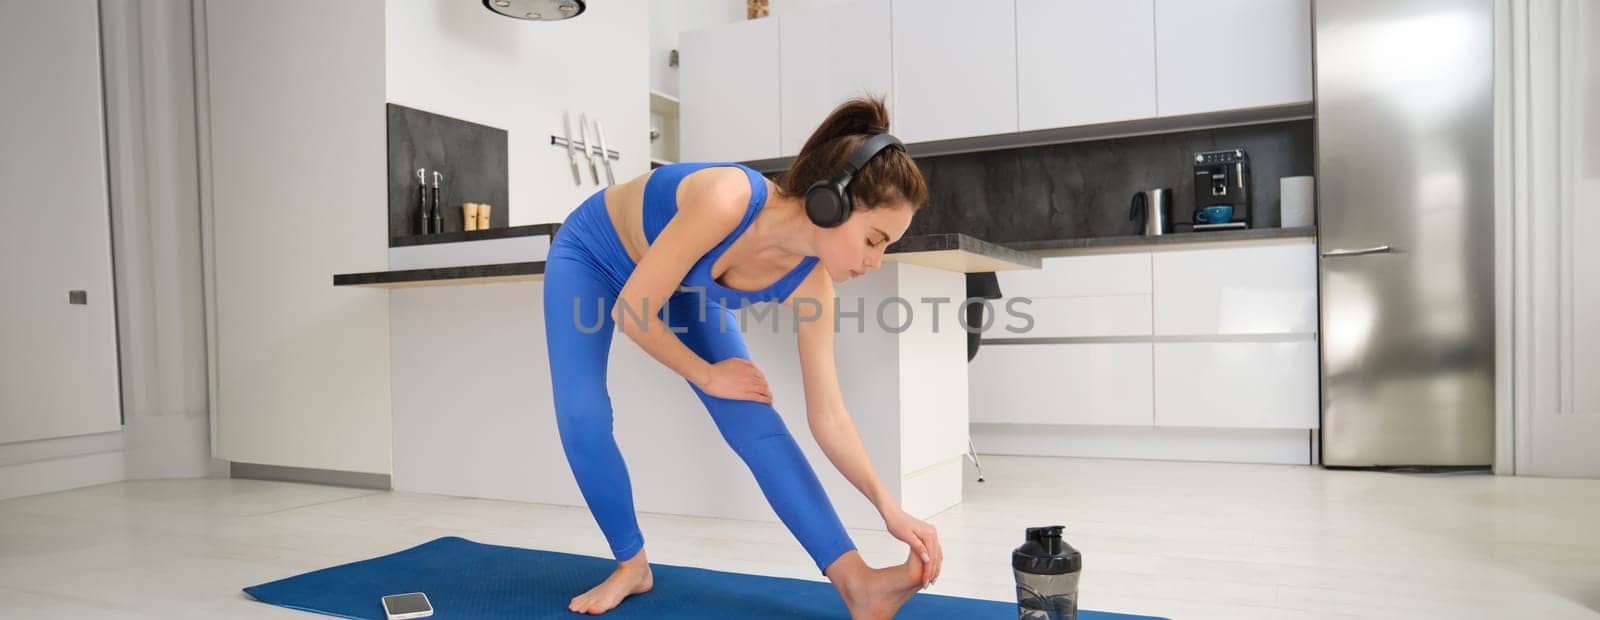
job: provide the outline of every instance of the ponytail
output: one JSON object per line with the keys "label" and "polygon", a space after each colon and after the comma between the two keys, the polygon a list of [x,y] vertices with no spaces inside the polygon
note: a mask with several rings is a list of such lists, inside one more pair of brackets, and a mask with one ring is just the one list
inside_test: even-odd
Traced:
{"label": "ponytail", "polygon": [[[845,101],[833,110],[814,131],[779,182],[780,191],[789,196],[803,196],[812,183],[830,178],[840,170],[848,158],[871,136],[888,132],[890,118],[882,97],[860,97]],[[905,199],[916,210],[927,201],[927,188],[920,171],[907,153],[898,149],[885,149],[854,175],[848,191],[857,209],[865,210],[890,201]]]}

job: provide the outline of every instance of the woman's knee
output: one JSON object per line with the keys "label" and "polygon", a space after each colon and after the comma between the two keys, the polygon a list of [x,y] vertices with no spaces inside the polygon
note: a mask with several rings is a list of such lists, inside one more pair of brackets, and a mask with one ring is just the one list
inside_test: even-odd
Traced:
{"label": "woman's knee", "polygon": [[760,450],[763,441],[775,438],[789,438],[790,434],[780,415],[771,405],[753,401],[725,400],[709,408],[714,420],[725,440],[735,451],[742,454],[744,450]]}
{"label": "woman's knee", "polygon": [[599,437],[610,437],[613,431],[613,414],[609,397],[603,394],[599,397],[589,396],[572,396],[564,398],[558,395],[556,399],[556,420],[563,442],[586,441]]}

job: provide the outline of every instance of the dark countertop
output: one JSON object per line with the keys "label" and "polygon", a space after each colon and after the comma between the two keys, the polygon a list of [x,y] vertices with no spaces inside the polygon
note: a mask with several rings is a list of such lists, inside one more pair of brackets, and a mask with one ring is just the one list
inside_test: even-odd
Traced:
{"label": "dark countertop", "polygon": [[1139,236],[1122,236],[1066,239],[1005,243],[1007,247],[1038,256],[1047,256],[1053,253],[1072,253],[1091,252],[1095,250],[1113,250],[1169,246],[1316,237],[1316,230],[1314,226],[1289,228],[1271,228],[1175,233],[1153,237]]}
{"label": "dark countertop", "polygon": [[[1143,249],[1155,247],[1205,245],[1221,243],[1316,237],[1316,227],[1253,229],[1169,234],[1156,237],[1130,236],[1066,239],[995,244],[960,233],[914,235],[905,237],[886,248],[885,260],[918,264],[956,272],[977,272],[1041,268],[1043,256]],[[545,261],[522,262],[341,274],[333,275],[334,286],[360,286],[394,288],[543,279]],[[411,245],[524,236],[554,233],[560,224],[539,224],[460,233],[443,233],[400,244]]]}
{"label": "dark countertop", "polygon": [[491,282],[542,280],[546,265],[545,261],[522,262],[430,268],[339,274],[333,276],[333,286],[361,286],[385,288],[397,288],[484,283]]}
{"label": "dark countertop", "polygon": [[1040,258],[1010,247],[985,241],[962,233],[943,233],[939,234],[911,235],[902,238],[885,249],[885,260],[918,264],[951,271],[968,272],[984,272],[1023,269],[1037,269],[1043,266]]}
{"label": "dark countertop", "polygon": [[425,235],[394,236],[390,238],[390,247],[396,247],[493,239],[526,236],[549,235],[553,237],[560,224],[556,223],[489,228],[484,230],[468,231],[456,231]]}
{"label": "dark countertop", "polygon": [[[984,271],[1039,268],[1042,264],[1040,258],[1003,246],[990,243],[961,234],[937,234],[906,237],[888,248],[889,259],[922,264],[953,271]],[[510,281],[543,280],[545,261],[520,262],[338,274],[333,276],[333,286],[359,286],[389,288],[453,285]],[[480,236],[457,240],[470,240],[553,233],[555,225],[546,224],[477,231],[463,234],[491,233],[491,236]],[[424,238],[420,243],[444,243],[448,237],[464,233],[443,233]]]}
{"label": "dark countertop", "polygon": [[[896,259],[961,272],[978,264],[978,270],[1002,270],[1006,268],[1038,268],[1042,263],[1037,257],[1002,246],[955,233],[948,235],[926,235],[908,236],[891,245],[888,251]],[[333,276],[333,286],[373,286],[377,288],[410,288],[414,286],[447,286],[508,281],[544,280],[544,259],[528,262],[505,262],[488,265],[463,265],[456,267],[409,268],[384,272],[342,273]],[[552,233],[559,224],[539,224],[505,229],[484,230],[494,236],[472,236],[469,240]],[[440,233],[440,241],[428,238],[420,243],[448,243],[447,237],[463,233]]]}

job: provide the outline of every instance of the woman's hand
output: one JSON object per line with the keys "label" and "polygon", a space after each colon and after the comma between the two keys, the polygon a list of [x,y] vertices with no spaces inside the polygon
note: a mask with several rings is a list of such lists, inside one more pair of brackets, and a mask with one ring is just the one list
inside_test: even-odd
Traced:
{"label": "woman's hand", "polygon": [[932,525],[917,519],[897,507],[884,514],[885,523],[889,532],[898,539],[907,543],[923,561],[922,581],[925,587],[932,584],[940,574],[943,556],[936,528]]}
{"label": "woman's hand", "polygon": [[750,360],[734,357],[712,364],[708,379],[698,387],[708,394],[722,398],[755,401],[770,404],[772,400],[771,391],[763,374]]}

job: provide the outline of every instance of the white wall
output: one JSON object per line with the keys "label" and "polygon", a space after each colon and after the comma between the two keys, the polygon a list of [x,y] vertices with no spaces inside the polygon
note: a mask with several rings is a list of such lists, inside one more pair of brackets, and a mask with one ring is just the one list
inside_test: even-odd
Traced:
{"label": "white wall", "polygon": [[[117,377],[115,301],[112,272],[101,82],[98,10],[94,0],[58,2],[7,1],[0,4],[0,76],[0,92],[5,92],[0,118],[0,187],[6,188],[0,215],[8,224],[0,228],[0,377],[0,498],[121,479],[119,386]],[[86,290],[88,305],[69,305],[68,290]]]}
{"label": "white wall", "polygon": [[390,102],[508,130],[510,180],[508,213],[511,225],[560,221],[599,185],[573,183],[564,149],[549,145],[550,134],[561,134],[563,112],[585,113],[605,124],[607,144],[624,156],[614,167],[618,182],[648,170],[646,66],[648,18],[643,1],[592,3],[584,16],[558,23],[529,22],[497,16],[477,3],[452,0],[270,3],[212,0],[205,3],[209,90],[210,198],[215,280],[217,456],[248,463],[380,474],[391,474],[390,295],[387,291],[331,287],[334,273],[384,269],[388,267],[385,102]]}
{"label": "white wall", "polygon": [[386,294],[331,287],[333,273],[383,270],[387,263],[387,219],[384,3],[379,0],[329,2],[295,1],[211,0],[204,3],[206,106],[209,177],[202,170],[203,204],[211,234],[216,360],[215,455],[228,461],[380,474],[390,471],[388,304]]}
{"label": "white wall", "polygon": [[508,130],[510,225],[559,222],[586,197],[598,190],[582,159],[583,185],[574,184],[565,149],[550,145],[550,136],[563,134],[563,112],[569,112],[575,133],[581,112],[602,123],[608,148],[621,152],[621,160],[613,163],[617,183],[649,170],[648,103],[646,61],[649,26],[645,0],[615,0],[589,3],[584,15],[560,22],[531,22],[503,17],[485,9],[480,3],[455,0],[406,0],[387,3],[386,95],[389,102]]}

